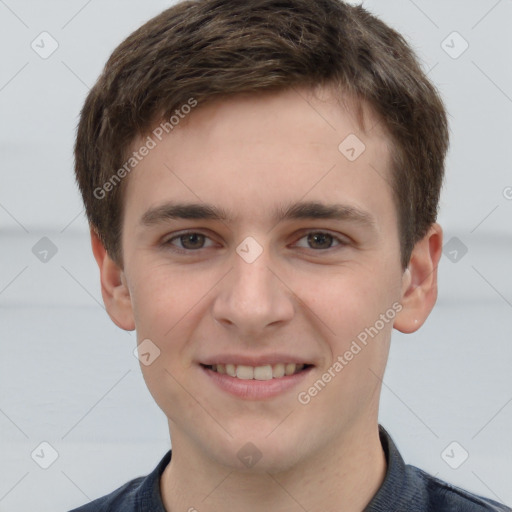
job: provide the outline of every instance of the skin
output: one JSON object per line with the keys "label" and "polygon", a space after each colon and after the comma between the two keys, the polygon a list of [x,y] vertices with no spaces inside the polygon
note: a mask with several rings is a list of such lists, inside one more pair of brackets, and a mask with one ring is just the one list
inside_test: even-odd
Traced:
{"label": "skin", "polygon": [[[276,511],[360,511],[367,505],[383,481],[387,467],[378,435],[379,396],[393,328],[407,333],[416,331],[427,318],[437,299],[437,269],[442,247],[442,229],[435,223],[413,251],[407,271],[401,268],[397,216],[388,182],[391,175],[389,138],[369,108],[364,107],[364,132],[350,109],[337,102],[327,87],[242,95],[201,105],[155,147],[130,176],[125,192],[122,244],[124,268],[115,265],[92,230],[93,251],[100,269],[103,299],[111,319],[124,330],[137,330],[138,343],[148,338],[162,351],[151,365],[140,365],[151,395],[168,418],[173,454],[159,485],[167,511],[271,510]],[[315,365],[298,386],[273,398],[258,400],[236,398],[214,386],[198,364],[203,358],[217,354],[284,354],[296,355]],[[275,207],[306,200],[349,205],[367,213],[374,221],[373,227],[349,220],[295,219],[276,222],[271,215]],[[297,394],[313,385],[350,346],[360,332],[374,324],[394,304],[401,304],[401,310],[306,406],[298,402]],[[146,226],[140,221],[145,212],[168,201],[207,203],[232,211],[234,218],[226,221],[173,219]],[[367,149],[351,163],[337,147],[352,132],[363,141]],[[264,251],[253,263],[247,263],[235,250],[248,235],[254,238]],[[236,454],[250,441],[263,456],[253,467],[245,467]],[[188,245],[175,235],[187,229],[207,237]],[[307,238],[311,230],[339,237],[315,242]],[[172,248],[187,250],[187,254],[174,253]],[[143,138],[134,142],[133,148],[141,146]]]}

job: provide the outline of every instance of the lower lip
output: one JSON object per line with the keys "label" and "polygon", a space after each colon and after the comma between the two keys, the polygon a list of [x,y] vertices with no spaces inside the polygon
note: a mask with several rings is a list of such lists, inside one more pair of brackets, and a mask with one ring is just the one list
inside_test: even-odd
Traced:
{"label": "lower lip", "polygon": [[261,380],[249,379],[245,380],[218,373],[208,368],[201,366],[200,368],[211,381],[220,388],[234,396],[248,400],[260,400],[274,397],[290,390],[299,384],[314,367],[309,367],[293,375],[270,379],[265,381]]}

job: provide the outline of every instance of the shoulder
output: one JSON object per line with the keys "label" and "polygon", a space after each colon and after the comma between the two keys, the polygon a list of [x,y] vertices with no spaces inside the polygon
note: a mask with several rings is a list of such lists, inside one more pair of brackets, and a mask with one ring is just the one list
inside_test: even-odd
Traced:
{"label": "shoulder", "polygon": [[96,499],[87,504],[71,510],[70,512],[113,512],[119,510],[126,512],[131,512],[136,510],[134,505],[137,493],[145,477],[138,477],[126,483],[112,492],[102,497]]}
{"label": "shoulder", "polygon": [[443,511],[458,512],[512,512],[512,509],[502,504],[488,498],[477,495],[437,478],[414,466],[407,465],[407,470],[414,478],[420,482],[425,494],[425,500],[428,504],[427,510],[439,512]]}
{"label": "shoulder", "polygon": [[160,482],[160,477],[171,458],[171,449],[163,457],[151,473],[146,476],[140,476],[131,480],[112,492],[89,503],[81,506],[70,511],[71,512],[143,512],[149,511],[154,512],[165,512],[159,488]]}
{"label": "shoulder", "polygon": [[367,507],[364,512],[381,512],[386,511],[403,512],[512,512],[511,508],[485,497],[467,491],[440,479],[412,465],[406,464],[390,436],[383,427],[379,426],[380,437],[387,463],[387,469],[385,478],[379,490]]}

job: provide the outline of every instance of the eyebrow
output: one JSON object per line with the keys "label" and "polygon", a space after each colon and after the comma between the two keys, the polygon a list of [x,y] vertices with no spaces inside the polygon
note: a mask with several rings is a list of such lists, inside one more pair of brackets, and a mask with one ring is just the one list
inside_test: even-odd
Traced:
{"label": "eyebrow", "polygon": [[[328,219],[353,222],[371,228],[376,228],[375,218],[369,213],[352,206],[340,204],[327,204],[314,201],[294,203],[285,207],[280,207],[274,210],[273,220],[277,222],[296,219]],[[170,202],[148,209],[141,218],[141,224],[149,227],[170,220],[181,219],[231,221],[235,216],[225,209],[213,205],[202,203],[179,203]]]}

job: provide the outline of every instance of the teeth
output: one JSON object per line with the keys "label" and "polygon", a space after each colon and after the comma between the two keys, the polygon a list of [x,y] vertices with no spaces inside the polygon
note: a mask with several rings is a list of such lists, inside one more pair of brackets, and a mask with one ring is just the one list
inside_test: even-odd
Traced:
{"label": "teeth", "polygon": [[296,365],[292,363],[287,363],[285,366],[285,375],[292,375],[294,372],[296,368]]}
{"label": "teeth", "polygon": [[255,368],[250,366],[238,365],[237,364],[236,373],[237,378],[245,380],[249,380],[254,378],[254,372]]}
{"label": "teeth", "polygon": [[286,363],[288,364],[280,363],[273,365],[266,365],[254,367],[245,365],[223,364],[212,365],[211,369],[220,374],[224,374],[244,380],[252,380],[252,379],[264,381],[282,377],[292,375],[304,369],[305,364]]}
{"label": "teeth", "polygon": [[254,368],[254,379],[259,380],[269,380],[273,378],[273,372],[272,367],[271,365],[268,365],[264,366],[259,366]]}
{"label": "teeth", "polygon": [[285,374],[285,365],[282,363],[280,363],[273,366],[273,371],[272,371],[274,379],[275,378],[279,378],[284,376]]}

